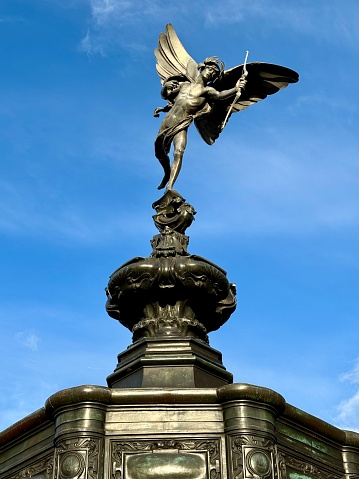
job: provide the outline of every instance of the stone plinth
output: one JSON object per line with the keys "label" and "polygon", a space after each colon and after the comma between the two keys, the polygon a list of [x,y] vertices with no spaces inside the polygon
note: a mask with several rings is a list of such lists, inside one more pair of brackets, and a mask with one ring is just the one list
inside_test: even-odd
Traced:
{"label": "stone plinth", "polygon": [[156,387],[173,388],[219,387],[233,382],[233,375],[224,369],[221,353],[202,341],[190,338],[169,338],[167,339],[143,339],[135,343],[126,350],[118,355],[118,364],[116,370],[107,378],[108,386],[116,388]]}

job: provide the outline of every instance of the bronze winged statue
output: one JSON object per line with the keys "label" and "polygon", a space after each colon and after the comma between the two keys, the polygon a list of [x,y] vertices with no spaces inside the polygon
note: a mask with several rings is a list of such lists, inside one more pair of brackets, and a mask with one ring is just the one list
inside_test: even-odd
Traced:
{"label": "bronze winged statue", "polygon": [[[183,155],[187,142],[187,129],[193,121],[200,135],[207,144],[212,145],[220,134],[232,114],[245,109],[286,87],[290,83],[296,83],[299,77],[297,72],[282,66],[259,62],[254,62],[242,65],[226,70],[223,62],[216,57],[209,57],[199,64],[188,54],[179,39],[172,25],[168,24],[166,28],[166,34],[160,33],[158,49],[154,50],[157,62],[156,68],[162,84],[161,96],[169,103],[164,107],[155,109],[154,116],[158,117],[160,112],[166,112],[155,141],[155,156],[160,162],[164,170],[164,177],[157,189],[172,190],[181,168]],[[173,143],[174,158],[171,166],[168,154]]]}

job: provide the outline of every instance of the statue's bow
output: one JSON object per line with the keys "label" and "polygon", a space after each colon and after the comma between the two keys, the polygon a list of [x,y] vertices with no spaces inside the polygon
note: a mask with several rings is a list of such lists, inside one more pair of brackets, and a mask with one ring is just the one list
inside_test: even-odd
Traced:
{"label": "statue's bow", "polygon": [[[229,117],[232,111],[234,106],[240,97],[242,92],[242,88],[240,88],[237,93],[230,107],[227,112],[226,116],[223,122],[221,127],[221,131],[223,130],[227,123]],[[241,76],[237,82],[236,86],[239,87],[241,81],[246,79],[248,72],[246,66],[249,52],[247,49],[243,67],[243,72]]]}

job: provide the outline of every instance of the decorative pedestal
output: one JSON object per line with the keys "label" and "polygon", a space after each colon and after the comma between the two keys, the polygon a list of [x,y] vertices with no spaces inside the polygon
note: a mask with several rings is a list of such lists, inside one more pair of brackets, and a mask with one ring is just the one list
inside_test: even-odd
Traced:
{"label": "decorative pedestal", "polygon": [[82,386],[58,392],[49,398],[44,408],[0,434],[1,479],[259,479],[354,479],[359,477],[359,434],[338,429],[285,403],[284,398],[272,390],[246,384],[232,384],[216,388],[201,388],[175,389],[149,388],[113,389],[96,386]]}
{"label": "decorative pedestal", "polygon": [[118,355],[118,365],[114,373],[106,379],[110,388],[148,388],[152,387],[175,388],[191,388],[218,387],[233,382],[233,375],[226,371],[222,363],[222,356],[220,352],[210,347],[202,341],[190,338],[186,339],[175,338],[169,339],[149,339],[145,338],[137,342]]}
{"label": "decorative pedestal", "polygon": [[0,434],[1,479],[300,479],[359,479],[359,434],[340,430],[285,403],[284,398],[272,390],[246,384],[232,384],[232,375],[224,369],[220,353],[209,346],[207,333],[218,329],[230,316],[236,307],[235,286],[228,282],[225,271],[208,260],[187,252],[188,239],[183,232],[193,219],[194,210],[177,192],[168,192],[155,205],[155,223],[161,232],[152,241],[153,252],[149,258],[135,258],[121,266],[111,275],[107,290],[106,312],[133,332],[133,344],[119,355],[117,368],[107,379],[109,387],[82,386],[58,392],[47,400],[45,407]]}

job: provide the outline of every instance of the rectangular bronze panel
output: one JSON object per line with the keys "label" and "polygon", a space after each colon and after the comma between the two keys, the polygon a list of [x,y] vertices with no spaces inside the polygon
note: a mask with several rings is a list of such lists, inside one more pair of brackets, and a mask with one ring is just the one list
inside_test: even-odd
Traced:
{"label": "rectangular bronze panel", "polygon": [[109,475],[123,479],[217,479],[224,479],[221,470],[221,438],[201,438],[193,439],[179,438],[162,438],[142,440],[111,440],[110,449],[112,469]]}
{"label": "rectangular bronze panel", "polygon": [[193,479],[208,479],[208,473],[207,454],[203,452],[188,452],[172,450],[159,450],[147,453],[129,454],[124,454],[124,479]]}

